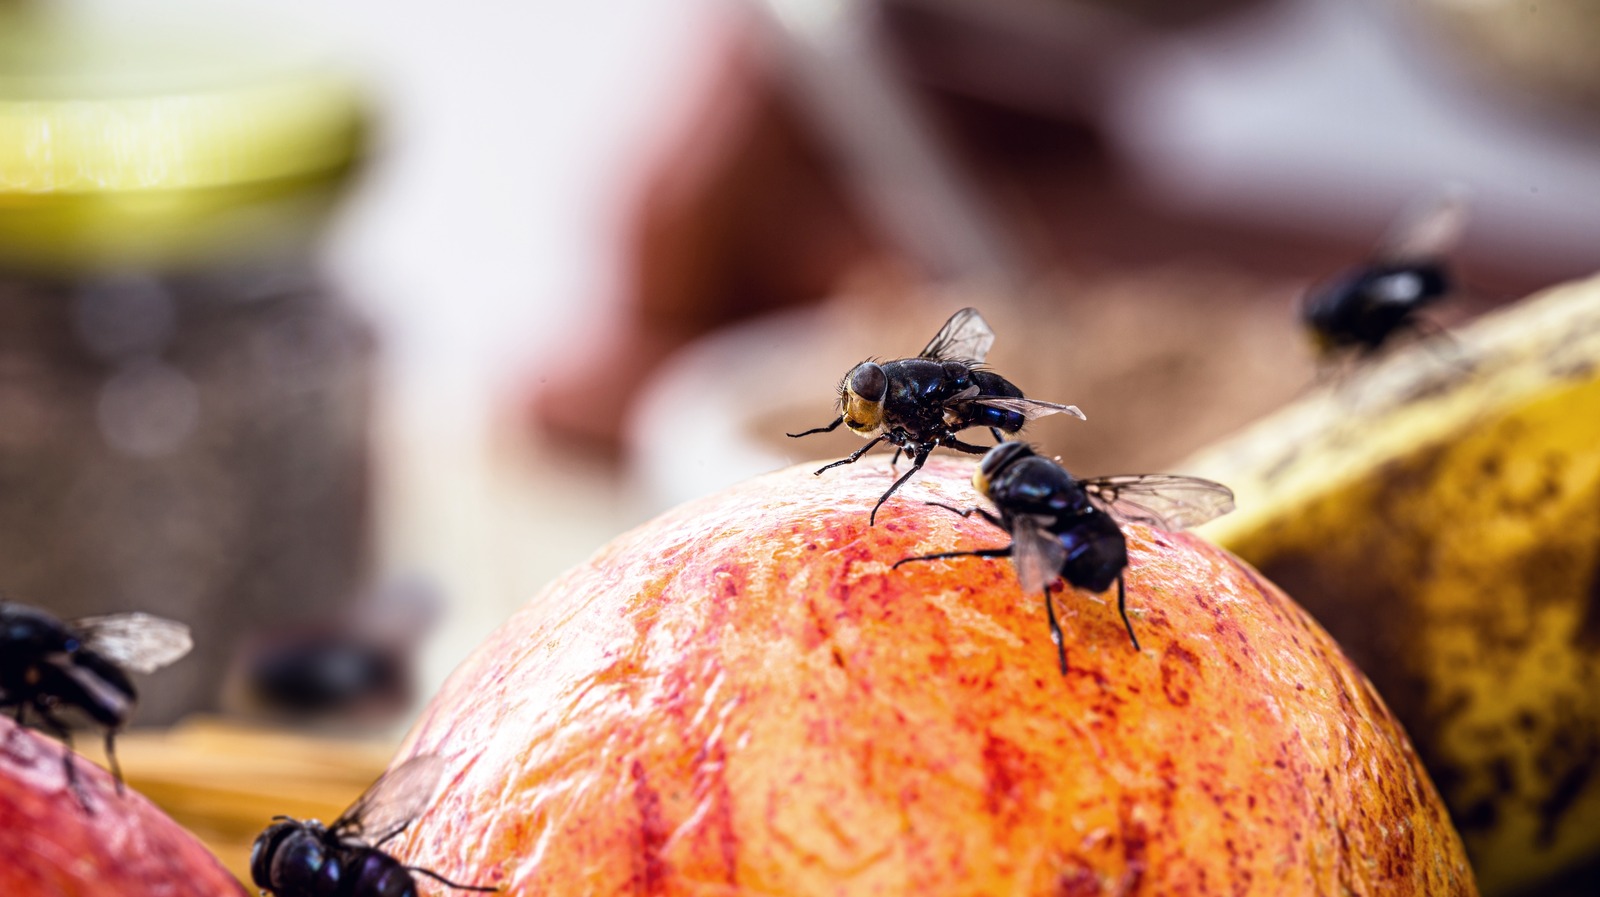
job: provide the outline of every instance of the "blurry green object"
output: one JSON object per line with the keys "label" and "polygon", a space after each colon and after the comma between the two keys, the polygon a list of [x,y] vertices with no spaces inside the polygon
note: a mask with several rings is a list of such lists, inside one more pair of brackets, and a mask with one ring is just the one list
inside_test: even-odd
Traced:
{"label": "blurry green object", "polygon": [[215,708],[226,664],[249,631],[333,614],[364,588],[369,552],[368,430],[372,329],[324,280],[316,255],[332,211],[366,149],[367,113],[359,86],[296,48],[187,25],[165,29],[64,17],[44,7],[0,8],[0,593],[68,616],[141,609],[185,621],[195,630],[194,655],[146,681],[135,723],[166,722],[186,712]]}
{"label": "blurry green object", "polygon": [[196,32],[137,35],[91,27],[53,16],[0,10],[0,252],[7,263],[47,266],[191,260],[265,239],[282,239],[294,218],[315,217],[363,151],[366,130],[363,98],[353,82],[331,70],[285,62],[268,47],[239,43]]}

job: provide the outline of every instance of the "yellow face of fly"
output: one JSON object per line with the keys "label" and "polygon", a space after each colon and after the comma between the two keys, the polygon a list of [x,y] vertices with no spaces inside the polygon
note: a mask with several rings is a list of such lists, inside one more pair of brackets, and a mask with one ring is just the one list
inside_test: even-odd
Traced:
{"label": "yellow face of fly", "polygon": [[887,392],[887,377],[881,365],[868,361],[859,365],[846,375],[841,386],[841,399],[844,421],[847,427],[860,436],[869,437],[880,429],[883,422],[883,402]]}
{"label": "yellow face of fly", "polygon": [[989,481],[981,466],[974,470],[972,482],[975,489],[979,494],[987,496],[989,493]]}
{"label": "yellow face of fly", "polygon": [[880,428],[883,419],[882,404],[864,399],[847,390],[844,400],[845,425],[854,432],[864,437],[872,435]]}

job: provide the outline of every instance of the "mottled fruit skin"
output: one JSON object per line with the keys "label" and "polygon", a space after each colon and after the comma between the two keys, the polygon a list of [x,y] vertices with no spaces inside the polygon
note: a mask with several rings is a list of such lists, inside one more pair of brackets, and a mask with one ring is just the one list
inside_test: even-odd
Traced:
{"label": "mottled fruit skin", "polygon": [[50,897],[104,895],[127,897],[241,897],[247,892],[197,839],[144,798],[128,790],[120,795],[109,773],[80,759],[76,765],[77,776],[91,810],[86,810],[67,785],[61,757],[62,745],[18,727],[8,718],[0,718],[0,895],[7,897]]}
{"label": "mottled fruit skin", "polygon": [[1307,615],[1244,564],[1197,538],[1129,527],[1128,600],[1146,650],[1132,651],[1110,597],[1070,590],[1057,597],[1071,670],[1059,673],[1040,596],[1022,593],[1010,562],[962,559],[891,570],[892,562],[912,554],[1005,543],[1004,533],[919,502],[972,503],[971,461],[939,459],[871,529],[866,516],[891,474],[886,464],[860,464],[819,480],[805,467],[778,472],[679,508],[622,537],[550,586],[470,657],[431,704],[400,755],[434,752],[451,759],[439,797],[396,847],[397,857],[463,880],[494,880],[513,895],[942,895],[1477,894],[1460,842],[1401,730],[1370,686]]}

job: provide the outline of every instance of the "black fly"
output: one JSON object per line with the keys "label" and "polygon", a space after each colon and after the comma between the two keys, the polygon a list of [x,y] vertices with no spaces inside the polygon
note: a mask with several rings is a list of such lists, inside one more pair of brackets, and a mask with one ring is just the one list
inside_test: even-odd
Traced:
{"label": "black fly", "polygon": [[30,709],[45,729],[62,740],[69,750],[62,756],[67,782],[85,808],[89,806],[79,784],[71,757],[71,731],[58,714],[74,708],[105,729],[106,754],[120,791],[124,780],[114,752],[114,736],[129,720],[138,695],[126,672],[148,673],[172,663],[188,653],[193,645],[187,625],[141,613],[93,617],[64,622],[41,609],[0,601],[0,708],[11,708],[18,725],[25,725]]}
{"label": "black fly", "polygon": [[498,888],[458,884],[428,870],[404,865],[381,848],[400,834],[429,806],[445,768],[444,759],[436,755],[422,755],[411,759],[381,776],[331,825],[279,816],[254,842],[249,863],[254,884],[278,897],[417,897],[417,888],[412,873],[423,874],[457,890],[488,892]]}
{"label": "black fly", "polygon": [[1443,257],[1458,240],[1467,222],[1467,200],[1464,189],[1455,188],[1401,216],[1380,242],[1376,252],[1366,264],[1345,271],[1309,291],[1302,302],[1301,319],[1322,357],[1352,349],[1364,355],[1372,354],[1399,332],[1422,329],[1424,323],[1417,312],[1448,294],[1454,288]]}
{"label": "black fly", "polygon": [[404,711],[411,697],[415,648],[437,620],[444,600],[438,590],[425,581],[409,579],[390,582],[370,591],[340,616],[310,626],[261,631],[241,644],[224,686],[224,706],[231,711],[265,716],[294,723],[375,724]]}
{"label": "black fly", "polygon": [[1140,647],[1126,612],[1124,572],[1128,564],[1126,542],[1118,521],[1145,524],[1171,531],[1197,525],[1233,510],[1233,494],[1227,487],[1205,479],[1173,475],[1133,475],[1078,479],[1056,462],[1038,455],[1024,442],[1005,442],[989,450],[973,477],[974,486],[994,503],[998,516],[982,508],[962,509],[936,504],[966,517],[975,513],[1011,535],[1012,544],[999,548],[945,552],[902,559],[895,567],[911,562],[961,557],[1012,558],[1024,591],[1043,591],[1052,640],[1057,646],[1062,674],[1067,671],[1065,647],[1048,588],[1058,576],[1074,587],[1098,593],[1117,583],[1118,608],[1135,651]]}
{"label": "black fly", "polygon": [[984,454],[986,448],[964,442],[957,435],[961,430],[981,426],[988,427],[997,441],[1019,432],[1030,419],[1063,412],[1084,419],[1078,407],[1024,398],[1020,389],[999,375],[981,367],[995,335],[976,309],[964,308],[953,315],[917,357],[886,362],[863,361],[846,374],[839,387],[840,415],[829,424],[787,436],[796,437],[831,431],[843,424],[870,442],[846,458],[822,467],[816,473],[854,462],[883,440],[896,446],[895,460],[904,451],[912,461],[911,469],[895,481],[874,506],[868,521],[874,523],[877,509],[924,464],[933,449],[942,446],[973,454]]}

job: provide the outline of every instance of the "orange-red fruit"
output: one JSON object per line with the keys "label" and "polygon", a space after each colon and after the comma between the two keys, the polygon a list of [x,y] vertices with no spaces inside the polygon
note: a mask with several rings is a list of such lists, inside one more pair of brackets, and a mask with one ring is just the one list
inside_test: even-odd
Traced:
{"label": "orange-red fruit", "polygon": [[0,895],[7,897],[71,897],[101,895],[129,897],[244,897],[244,889],[200,842],[150,802],[129,790],[119,794],[108,772],[76,756],[74,766],[87,808],[67,785],[61,744],[18,727],[7,717],[0,721]]}
{"label": "orange-red fruit", "polygon": [[1068,591],[1057,597],[1072,669],[1060,675],[1040,596],[1021,592],[1009,561],[967,559],[890,568],[908,554],[1006,544],[1002,532],[921,502],[972,503],[969,460],[935,461],[867,526],[868,510],[890,481],[886,464],[865,462],[815,477],[807,467],[783,471],[679,508],[619,538],[511,618],[447,683],[402,753],[443,753],[450,765],[442,795],[399,844],[398,855],[464,883],[496,883],[514,895],[941,895],[1476,894],[1459,839],[1395,719],[1322,629],[1249,567],[1198,538],[1129,527],[1128,600],[1144,652],[1134,652],[1115,613],[1114,596]]}

